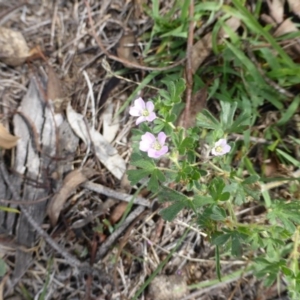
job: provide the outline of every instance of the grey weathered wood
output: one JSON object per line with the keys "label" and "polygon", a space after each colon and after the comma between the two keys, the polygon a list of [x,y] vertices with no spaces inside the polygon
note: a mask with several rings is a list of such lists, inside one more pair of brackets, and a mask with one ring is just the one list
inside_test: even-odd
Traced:
{"label": "grey weathered wood", "polygon": [[[18,181],[13,183],[14,187],[21,197],[22,200],[36,200],[44,197],[48,195],[50,191],[50,184],[49,179],[51,174],[55,168],[55,162],[50,158],[55,156],[55,142],[56,138],[55,131],[55,124],[53,120],[53,113],[40,92],[41,86],[41,82],[38,83],[34,76],[30,82],[28,90],[21,103],[20,110],[21,114],[16,114],[13,121],[15,134],[20,137],[16,149],[15,164],[14,168],[17,174],[20,174]],[[28,222],[25,216],[21,214],[17,228],[17,242],[27,247],[31,247],[35,244],[36,236],[35,231]],[[17,250],[16,261],[13,277],[17,278],[21,277],[26,270],[33,254]],[[44,219],[46,208],[46,201],[28,206],[27,210],[35,221],[40,225]],[[41,151],[39,151],[35,142],[39,142]],[[21,116],[25,116],[27,121]]]}

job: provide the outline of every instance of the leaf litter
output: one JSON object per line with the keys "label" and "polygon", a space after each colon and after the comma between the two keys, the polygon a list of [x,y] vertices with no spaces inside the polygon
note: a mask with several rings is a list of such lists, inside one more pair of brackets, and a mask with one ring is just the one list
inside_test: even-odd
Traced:
{"label": "leaf litter", "polygon": [[[21,214],[19,218],[12,214],[0,212],[0,218],[5,221],[1,226],[1,234],[16,236],[15,254],[1,256],[6,260],[9,272],[13,271],[11,278],[7,279],[3,291],[4,299],[9,299],[7,295],[22,296],[24,289],[34,298],[46,289],[48,299],[81,299],[85,298],[114,299],[121,297],[131,297],[163,260],[183,234],[186,225],[190,224],[191,217],[181,213],[175,223],[156,222],[148,209],[151,205],[147,196],[132,199],[132,195],[121,191],[120,178],[124,180],[130,148],[126,143],[129,139],[125,115],[116,120],[111,112],[115,111],[116,96],[111,94],[104,112],[94,103],[95,107],[86,102],[88,92],[81,68],[87,72],[95,96],[101,97],[99,90],[105,80],[101,76],[101,62],[95,58],[100,50],[89,34],[87,16],[84,0],[74,3],[57,1],[53,4],[46,1],[39,5],[27,3],[24,10],[13,9],[17,2],[0,3],[0,8],[10,12],[2,23],[12,36],[10,44],[3,33],[1,43],[10,49],[0,52],[2,112],[8,121],[13,131],[4,131],[10,141],[2,147],[6,149],[16,147],[12,152],[6,151],[5,164],[10,173],[12,186],[24,200],[36,200],[49,197],[50,201],[29,206],[31,215],[43,229],[49,231],[49,221],[54,225],[50,236],[83,261],[88,261],[92,255],[91,246],[99,236],[104,243],[98,246],[95,264],[103,271],[94,276],[92,286],[85,279],[91,274],[83,271],[80,277],[68,264],[64,257],[45,244],[39,243],[35,231]],[[98,29],[106,49],[118,44],[117,54],[123,60],[138,64],[132,50],[138,44],[133,34],[123,35],[123,16],[133,8],[134,14],[129,14],[130,24],[147,26],[150,18],[144,13],[142,0],[135,3],[136,7],[117,1],[104,1],[103,5],[93,4],[92,17],[101,25]],[[177,286],[172,282],[175,272],[181,270],[179,284],[186,295],[186,283],[213,278],[214,262],[211,258],[211,249],[198,231],[193,229],[180,250],[172,258],[162,272],[161,287],[169,286],[167,292]],[[207,27],[206,34],[195,37],[200,40],[193,46],[194,73],[212,53],[212,27]],[[270,17],[275,25],[273,35],[277,36],[295,31],[295,24],[281,15],[280,1],[266,1],[270,7]],[[111,248],[125,232],[127,239],[117,263],[119,292],[112,292],[108,286],[112,283],[102,273],[110,274],[115,266],[112,262],[118,250]],[[207,89],[197,91],[193,99],[197,104],[190,123],[194,123],[196,113],[206,107]],[[109,231],[109,223],[118,222],[130,201],[135,204],[125,221],[112,235]],[[38,44],[42,44],[45,58],[25,65],[31,51]],[[230,295],[231,288],[230,283],[222,286],[217,285],[207,292],[212,296]],[[125,89],[135,89],[129,83],[119,82],[116,90],[126,99],[131,94]],[[0,195],[4,200],[13,198],[0,173]],[[254,296],[261,283],[248,276],[248,295]],[[152,300],[175,296],[159,296],[153,283],[150,288]],[[297,1],[288,0],[289,7],[296,14],[300,14]],[[227,38],[225,31],[220,31],[216,42],[220,44]],[[234,33],[239,26],[239,19],[228,25]],[[232,269],[244,261],[230,261]],[[156,243],[152,243],[151,238],[154,234],[158,237]],[[115,138],[120,131],[125,132],[120,139]],[[115,71],[120,69],[117,65],[111,64]],[[99,126],[99,122],[103,122],[102,135]],[[116,199],[106,206],[110,197]],[[36,251],[35,259],[29,249]],[[132,68],[132,64],[124,64],[127,68]],[[45,217],[48,207],[49,220]],[[247,289],[247,285],[242,285],[241,290]],[[95,127],[93,123],[92,115],[95,115]],[[11,203],[9,207],[19,207]],[[146,211],[146,215],[138,219]],[[52,279],[47,281],[49,275]]]}

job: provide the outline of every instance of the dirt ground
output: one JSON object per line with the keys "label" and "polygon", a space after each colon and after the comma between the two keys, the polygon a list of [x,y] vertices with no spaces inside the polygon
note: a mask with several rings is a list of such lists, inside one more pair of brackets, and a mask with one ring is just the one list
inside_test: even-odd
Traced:
{"label": "dirt ground", "polygon": [[[194,228],[186,235],[182,244],[178,245],[192,217],[188,212],[181,212],[175,222],[167,223],[161,219],[146,191],[142,191],[120,227],[112,232],[111,227],[121,219],[134,192],[123,174],[128,165],[131,152],[130,141],[133,122],[128,113],[128,107],[118,116],[113,115],[122,106],[147,72],[122,63],[124,59],[134,64],[139,63],[138,59],[141,48],[139,37],[153,26],[152,21],[143,11],[140,1],[123,1],[119,0],[89,1],[89,7],[83,0],[31,1],[0,1],[0,26],[11,29],[22,34],[28,47],[21,45],[20,63],[15,57],[9,64],[0,61],[0,118],[2,123],[20,138],[15,149],[1,152],[0,198],[11,201],[1,204],[13,209],[20,209],[22,213],[0,211],[0,254],[7,268],[0,285],[0,299],[133,299],[141,288],[142,293],[137,299],[193,299],[212,300],[231,299],[248,300],[287,299],[283,282],[279,298],[277,285],[267,289],[249,273],[225,277],[248,265],[246,259],[221,261],[224,281],[201,287],[195,285],[216,279],[214,252],[202,232]],[[89,122],[105,138],[105,143],[96,133],[91,137],[100,140],[101,147],[95,150],[89,142],[85,143],[86,135],[75,134],[71,122],[80,128]],[[128,67],[123,75],[129,81],[109,76],[109,67],[114,71],[124,70],[124,66]],[[99,47],[91,28],[91,18],[94,23],[95,32],[100,38],[105,51]],[[154,271],[158,273],[147,289],[142,287]],[[25,60],[21,52],[30,51],[30,59]],[[109,152],[113,154],[113,162],[105,154]],[[12,43],[20,37],[10,36]],[[43,230],[37,233],[36,225]],[[105,56],[108,67],[103,60]],[[118,62],[114,57],[121,58]]]}

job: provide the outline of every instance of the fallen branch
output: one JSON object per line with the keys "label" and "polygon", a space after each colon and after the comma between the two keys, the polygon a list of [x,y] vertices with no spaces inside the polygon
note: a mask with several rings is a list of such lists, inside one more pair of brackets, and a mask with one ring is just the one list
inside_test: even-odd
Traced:
{"label": "fallen branch", "polygon": [[133,195],[129,195],[124,193],[118,192],[108,188],[100,184],[98,184],[91,182],[87,182],[81,185],[83,187],[93,191],[104,195],[108,197],[114,198],[119,200],[128,202],[133,201],[134,204],[140,205],[146,207],[150,207],[151,203],[146,199],[141,197],[134,197]]}

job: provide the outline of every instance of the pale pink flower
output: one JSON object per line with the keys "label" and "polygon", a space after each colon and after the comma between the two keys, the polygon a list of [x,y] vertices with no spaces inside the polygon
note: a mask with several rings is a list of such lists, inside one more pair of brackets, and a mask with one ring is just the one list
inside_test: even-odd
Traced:
{"label": "pale pink flower", "polygon": [[149,157],[154,158],[158,158],[168,152],[168,147],[164,145],[167,137],[165,133],[164,132],[160,132],[157,137],[157,138],[151,133],[150,132],[146,132],[141,138],[139,149],[142,151],[147,152]]}
{"label": "pale pink flower", "polygon": [[130,107],[129,114],[132,116],[138,117],[138,119],[136,121],[136,125],[140,124],[142,122],[146,121],[150,122],[154,120],[156,118],[156,114],[152,111],[154,111],[154,106],[153,102],[149,101],[147,103],[140,97],[134,101],[134,106]]}
{"label": "pale pink flower", "polygon": [[231,151],[231,146],[227,144],[227,143],[226,139],[221,139],[216,142],[214,147],[211,152],[212,152],[212,155],[219,156],[221,156]]}

